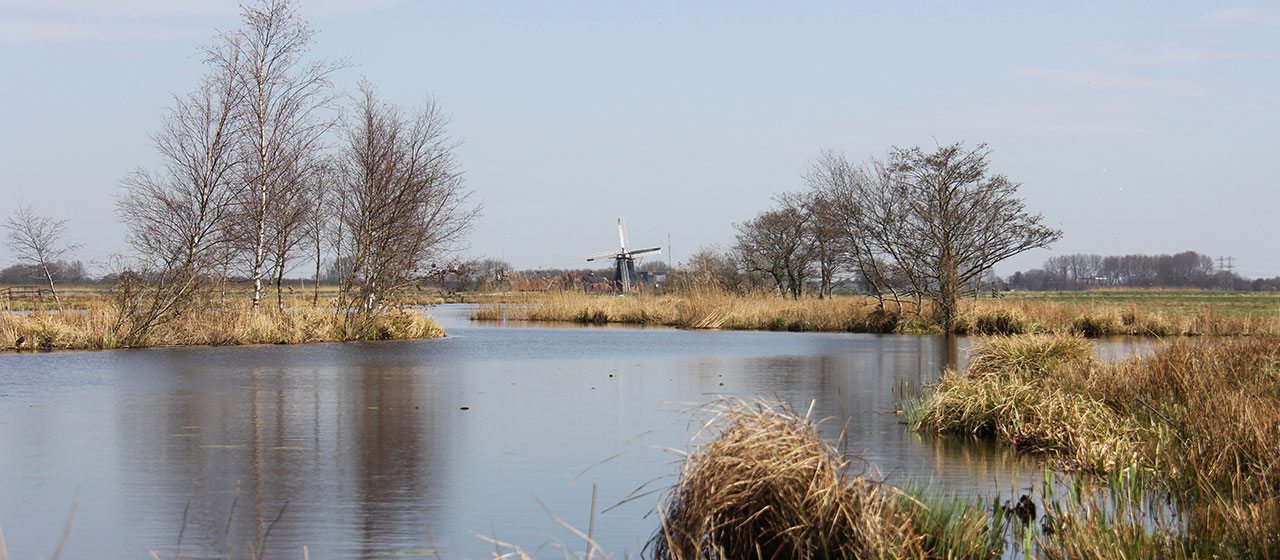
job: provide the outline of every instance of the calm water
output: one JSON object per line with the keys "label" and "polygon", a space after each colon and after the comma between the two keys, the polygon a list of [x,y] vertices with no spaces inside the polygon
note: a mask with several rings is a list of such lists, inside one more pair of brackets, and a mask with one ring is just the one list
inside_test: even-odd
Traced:
{"label": "calm water", "polygon": [[[407,557],[440,549],[446,558],[490,558],[495,548],[478,534],[518,544],[539,557],[564,557],[557,543],[579,552],[586,547],[550,517],[547,510],[585,531],[595,484],[601,511],[638,492],[640,496],[596,516],[596,537],[615,557],[634,556],[656,526],[653,505],[676,472],[678,458],[668,450],[686,450],[702,416],[694,409],[721,396],[779,398],[803,409],[814,400],[816,417],[834,417],[823,428],[833,438],[846,423],[848,448],[889,479],[922,481],[963,494],[1006,494],[1039,478],[1037,464],[984,445],[911,435],[891,413],[895,380],[934,381],[942,365],[962,358],[964,344],[937,337],[703,331],[472,324],[463,305],[431,309],[452,336],[430,341],[0,355],[0,525],[13,558],[49,557],[73,503],[77,511],[63,558],[145,558],[150,550],[171,559],[180,538],[183,558],[248,557],[277,517],[265,540],[269,557],[301,558],[304,544],[314,558]],[[1102,344],[1105,353],[1124,355],[1141,346],[1122,342]]]}

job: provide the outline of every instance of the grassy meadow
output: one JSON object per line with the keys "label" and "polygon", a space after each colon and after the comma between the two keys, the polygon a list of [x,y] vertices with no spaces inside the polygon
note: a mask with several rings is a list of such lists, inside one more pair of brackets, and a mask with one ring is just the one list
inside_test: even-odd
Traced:
{"label": "grassy meadow", "polygon": [[[738,295],[715,289],[696,289],[668,295],[639,294],[622,296],[587,294],[573,291],[541,293],[518,301],[482,303],[471,316],[478,320],[514,320],[661,325],[695,329],[761,330],[899,333],[939,333],[939,327],[928,320],[928,306],[919,313],[907,302],[899,315],[896,305],[887,304],[888,311],[880,311],[874,299],[864,296],[788,299],[772,294]],[[1280,294],[1149,290],[1097,290],[1084,292],[1015,292],[1000,298],[973,298],[962,300],[958,331],[970,334],[1054,334],[1077,333],[1090,337],[1121,335],[1158,336],[1240,335],[1261,336],[1280,334]]]}

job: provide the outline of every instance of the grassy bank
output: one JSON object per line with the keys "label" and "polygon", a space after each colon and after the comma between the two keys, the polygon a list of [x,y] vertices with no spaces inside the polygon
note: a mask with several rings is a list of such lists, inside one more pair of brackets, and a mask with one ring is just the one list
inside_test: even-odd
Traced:
{"label": "grassy bank", "polygon": [[[353,334],[343,328],[342,319],[331,309],[319,308],[297,302],[297,306],[279,310],[266,306],[255,313],[245,301],[210,306],[182,315],[175,320],[161,325],[148,334],[145,341],[131,347],[150,346],[282,344],[352,340],[375,340],[433,338],[444,336],[444,331],[429,317],[415,310],[396,310],[378,316]],[[97,303],[85,309],[60,313],[48,311],[25,313],[0,313],[0,350],[40,349],[45,350],[80,349],[107,349],[124,347],[118,312],[107,303]],[[15,343],[22,339],[21,348]]]}
{"label": "grassy bank", "polygon": [[[946,372],[933,393],[904,407],[909,421],[916,430],[993,438],[1029,451],[1044,453],[1060,467],[1125,480],[1175,504],[1180,511],[1177,539],[1157,539],[1173,548],[1155,557],[1188,557],[1205,553],[1211,556],[1280,558],[1280,346],[1275,339],[1241,338],[1205,342],[1179,341],[1146,358],[1106,364],[1095,359],[1088,341],[1066,335],[986,338],[972,350],[972,364],[967,370]],[[1154,538],[1141,522],[1121,526],[1133,538]],[[1100,538],[1098,526],[1072,532],[1079,538]],[[1064,557],[1074,557],[1082,549],[1068,548]],[[1106,538],[1123,538],[1113,530]]]}
{"label": "grassy bank", "polygon": [[[930,316],[927,307],[917,314],[908,303],[900,315],[894,305],[887,312],[879,310],[874,299],[860,296],[791,300],[770,294],[738,295],[710,288],[669,295],[594,295],[577,292],[550,292],[519,301],[482,303],[471,316],[478,320],[516,320],[660,325],[697,329],[718,329],[898,333],[938,333],[938,326],[921,317]],[[1076,333],[1091,337],[1122,335],[1161,336],[1237,335],[1256,336],[1280,335],[1280,296],[1226,296],[1201,302],[1182,292],[1130,292],[1100,300],[1070,300],[1053,296],[1040,298],[1022,293],[1015,297],[963,300],[957,325],[962,334]]]}

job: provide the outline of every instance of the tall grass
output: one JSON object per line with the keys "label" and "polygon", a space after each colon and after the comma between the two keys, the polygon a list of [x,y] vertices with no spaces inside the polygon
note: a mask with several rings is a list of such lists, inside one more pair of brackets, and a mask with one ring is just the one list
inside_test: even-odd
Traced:
{"label": "tall grass", "polygon": [[[1178,341],[1149,356],[1120,363],[1103,363],[1092,359],[1077,337],[993,337],[977,344],[973,366],[964,372],[947,371],[932,394],[905,408],[914,429],[986,436],[1029,450],[1046,452],[1061,466],[1102,475],[1123,470],[1145,481],[1180,507],[1186,548],[1179,552],[1209,550],[1226,557],[1280,558],[1280,400],[1280,346],[1275,339],[1233,338],[1204,342]],[[1113,545],[1158,537],[1139,522],[1108,519],[1104,512],[1092,512],[1060,530],[1059,543],[1069,536],[1076,543],[1049,557],[1101,557]]]}
{"label": "tall grass", "polygon": [[[928,319],[931,308],[927,303],[919,310],[907,302],[899,314],[896,304],[882,309],[874,298],[862,296],[790,299],[763,292],[737,294],[712,286],[692,286],[666,295],[630,294],[623,296],[586,294],[580,291],[565,291],[523,296],[510,302],[483,302],[472,314],[474,320],[513,320],[660,325],[697,329],[722,329],[891,333],[940,333],[940,327]],[[963,300],[955,329],[962,334],[1077,334],[1087,337],[1123,335],[1152,336],[1244,335],[1253,336],[1280,335],[1280,315],[1221,312],[1211,306],[1172,309],[1134,303],[1098,303],[1005,298]]]}
{"label": "tall grass", "polygon": [[989,558],[998,553],[1003,540],[993,535],[991,522],[981,512],[958,501],[916,497],[852,471],[852,462],[818,436],[815,423],[784,404],[730,402],[722,405],[712,423],[714,436],[686,458],[677,482],[661,512],[661,525],[645,551],[658,559],[785,558]]}
{"label": "tall grass", "polygon": [[[283,344],[349,340],[380,340],[442,337],[445,332],[430,318],[415,310],[394,310],[375,317],[360,332],[344,332],[342,319],[331,309],[303,304],[283,310],[264,308],[254,312],[246,302],[203,306],[158,327],[136,346]],[[66,313],[36,312],[22,314],[0,313],[0,348],[12,350],[19,339],[24,340],[21,349],[61,350],[66,349],[107,349],[124,347],[119,318],[114,308],[104,304],[96,304],[83,311]]]}
{"label": "tall grass", "polygon": [[482,304],[471,314],[474,320],[515,320],[590,323],[625,323],[647,325],[662,325],[696,329],[853,332],[893,332],[898,326],[899,316],[879,311],[873,299],[858,297],[823,299],[786,299],[767,294],[739,295],[715,288],[697,288],[670,295],[644,294],[621,296],[587,294],[579,291],[549,292],[527,301]]}

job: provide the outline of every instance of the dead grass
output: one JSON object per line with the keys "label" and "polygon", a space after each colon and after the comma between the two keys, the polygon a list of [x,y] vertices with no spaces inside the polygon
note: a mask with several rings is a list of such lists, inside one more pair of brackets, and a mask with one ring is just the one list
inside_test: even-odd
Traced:
{"label": "dead grass", "polygon": [[656,296],[645,294],[621,296],[595,295],[571,291],[549,293],[521,302],[481,304],[471,317],[478,320],[514,320],[592,323],[622,323],[670,326],[695,329],[855,332],[893,332],[900,320],[895,315],[878,312],[874,299],[859,297],[790,300],[766,294],[738,295],[715,289],[698,289],[677,294]]}
{"label": "dead grass", "polygon": [[[623,296],[586,294],[577,290],[524,295],[509,302],[489,301],[481,304],[471,317],[478,320],[513,320],[662,325],[695,329],[727,329],[789,331],[937,333],[940,326],[928,320],[928,304],[918,314],[909,302],[899,314],[894,304],[881,311],[873,298],[862,296],[839,296],[825,299],[807,298],[792,300],[770,293],[736,294],[712,287],[697,287],[666,295],[634,294]],[[1280,336],[1280,314],[1227,312],[1208,304],[1194,307],[1145,303],[1069,301],[1005,298],[963,300],[955,328],[962,334],[1079,334],[1086,337],[1126,335],[1147,336]]]}
{"label": "dead grass", "polygon": [[[1107,476],[1122,469],[1147,482],[1179,507],[1185,523],[1186,551],[1212,550],[1211,556],[1280,558],[1280,447],[1280,344],[1276,339],[1229,338],[1206,341],[1177,341],[1151,355],[1121,363],[1103,363],[1080,354],[1079,340],[1066,337],[996,337],[982,341],[975,350],[975,366],[964,372],[946,372],[932,395],[906,409],[915,429],[986,436],[1030,450],[1045,452],[1061,466]],[[1077,518],[1078,526],[1053,538],[1068,545],[1058,557],[1093,557],[1123,543],[1147,542],[1159,552],[1162,541],[1140,523],[1120,524]]]}
{"label": "dead grass", "polygon": [[[376,317],[360,332],[345,334],[341,318],[329,309],[302,304],[282,311],[270,307],[254,312],[247,303],[229,303],[202,307],[158,327],[141,343],[132,346],[153,346],[285,344],[350,340],[373,340],[435,338],[444,336],[444,331],[430,318],[415,310],[394,310]],[[0,345],[6,350],[16,350],[16,340],[23,339],[22,349],[58,350],[79,349],[107,349],[124,347],[115,310],[104,304],[95,304],[87,309],[67,312],[0,313]]]}
{"label": "dead grass", "polygon": [[850,462],[818,437],[814,423],[786,406],[757,403],[726,403],[713,422],[717,429],[712,440],[700,446],[685,461],[678,481],[662,511],[661,527],[649,544],[648,552],[658,559],[781,558],[925,558],[922,535],[917,532],[906,509],[899,504],[892,489],[850,472]]}

